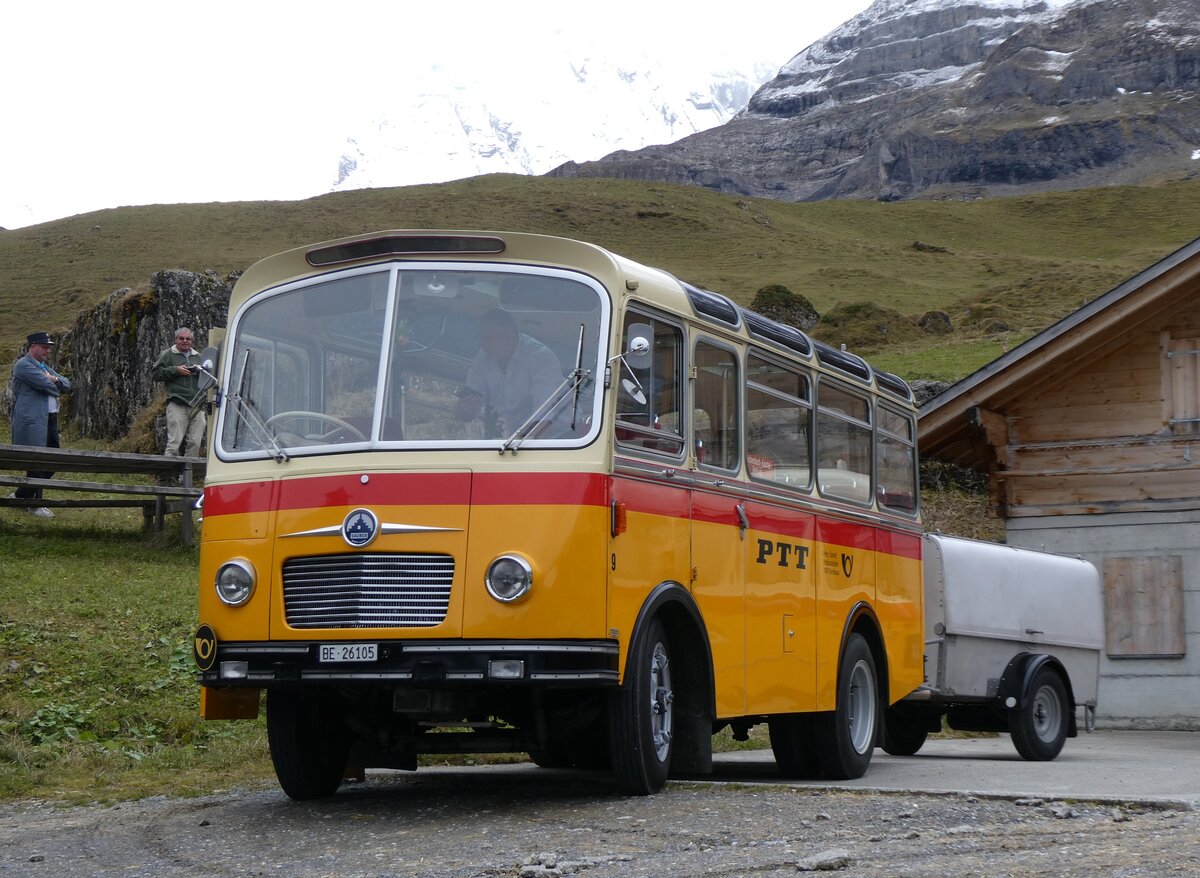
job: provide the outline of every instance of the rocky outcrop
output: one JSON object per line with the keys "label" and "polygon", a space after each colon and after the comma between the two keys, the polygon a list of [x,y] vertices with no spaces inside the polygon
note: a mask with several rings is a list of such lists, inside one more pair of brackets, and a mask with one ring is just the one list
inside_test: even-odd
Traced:
{"label": "rocky outcrop", "polygon": [[1032,0],[882,0],[797,56],[754,96],[746,110],[727,124],[668,145],[609,155],[595,162],[559,166],[550,175],[564,177],[604,176],[699,185],[724,192],[792,200],[863,197],[887,200],[914,197],[971,197],[1105,185],[1193,175],[1200,171],[1200,21],[1194,0],[1077,0],[1065,6]]}
{"label": "rocky outcrop", "polygon": [[163,349],[171,345],[175,329],[186,325],[193,330],[196,350],[207,346],[210,328],[224,325],[234,278],[223,279],[214,272],[195,273],[179,270],[157,272],[151,277],[149,289],[143,292],[119,288],[101,304],[79,315],[72,329],[63,335],[56,356],[57,367],[71,377],[74,391],[67,396],[66,411],[72,425],[85,437],[114,439],[124,436],[144,409],[162,398],[161,386],[152,381],[149,369]]}

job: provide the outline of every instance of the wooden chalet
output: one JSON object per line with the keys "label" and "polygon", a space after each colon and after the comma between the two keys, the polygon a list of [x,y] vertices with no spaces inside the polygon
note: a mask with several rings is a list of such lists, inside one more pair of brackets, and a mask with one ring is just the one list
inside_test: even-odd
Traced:
{"label": "wooden chalet", "polygon": [[1004,519],[1009,544],[1084,556],[1101,571],[1105,598],[1106,648],[1102,656],[1098,720],[1109,728],[1200,728],[1200,242],[1198,238],[931,399],[920,408],[919,440],[922,456],[947,460],[988,473],[992,508]]}

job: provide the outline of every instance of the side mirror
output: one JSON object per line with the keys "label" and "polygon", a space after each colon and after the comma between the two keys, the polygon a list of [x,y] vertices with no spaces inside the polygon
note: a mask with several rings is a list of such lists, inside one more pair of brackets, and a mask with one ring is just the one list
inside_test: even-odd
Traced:
{"label": "side mirror", "polygon": [[647,402],[647,397],[638,383],[634,380],[627,378],[621,380],[621,385],[624,392],[631,398],[640,405],[645,405]]}
{"label": "side mirror", "polygon": [[648,324],[634,323],[629,326],[627,337],[627,347],[624,357],[627,364],[631,369],[644,369],[649,366],[652,358],[652,347],[649,340],[653,335],[653,328]]}

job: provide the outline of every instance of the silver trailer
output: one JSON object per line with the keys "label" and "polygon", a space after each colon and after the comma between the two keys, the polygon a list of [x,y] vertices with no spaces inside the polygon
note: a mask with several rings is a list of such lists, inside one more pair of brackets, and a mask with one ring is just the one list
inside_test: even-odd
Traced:
{"label": "silver trailer", "polygon": [[881,745],[886,752],[907,756],[919,751],[929,732],[941,730],[943,716],[953,730],[1009,732],[1020,755],[1029,760],[1055,759],[1067,738],[1078,735],[1077,713],[1082,711],[1086,728],[1092,728],[1096,703],[1100,653],[1104,637],[1100,578],[1095,567],[1082,559],[931,533],[924,538],[925,629],[926,633],[925,685],[886,712]]}

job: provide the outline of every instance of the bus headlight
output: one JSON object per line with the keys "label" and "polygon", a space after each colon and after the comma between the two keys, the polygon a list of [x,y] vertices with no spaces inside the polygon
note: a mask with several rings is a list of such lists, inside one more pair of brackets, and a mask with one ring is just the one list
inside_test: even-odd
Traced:
{"label": "bus headlight", "polygon": [[488,593],[497,600],[504,603],[510,603],[520,600],[530,591],[533,583],[533,573],[531,565],[523,558],[517,555],[502,555],[495,559],[488,568],[485,582]]}
{"label": "bus headlight", "polygon": [[242,559],[236,559],[223,564],[216,574],[215,583],[216,593],[222,602],[230,606],[239,606],[245,603],[252,595],[256,581],[256,574],[254,568],[249,562]]}

